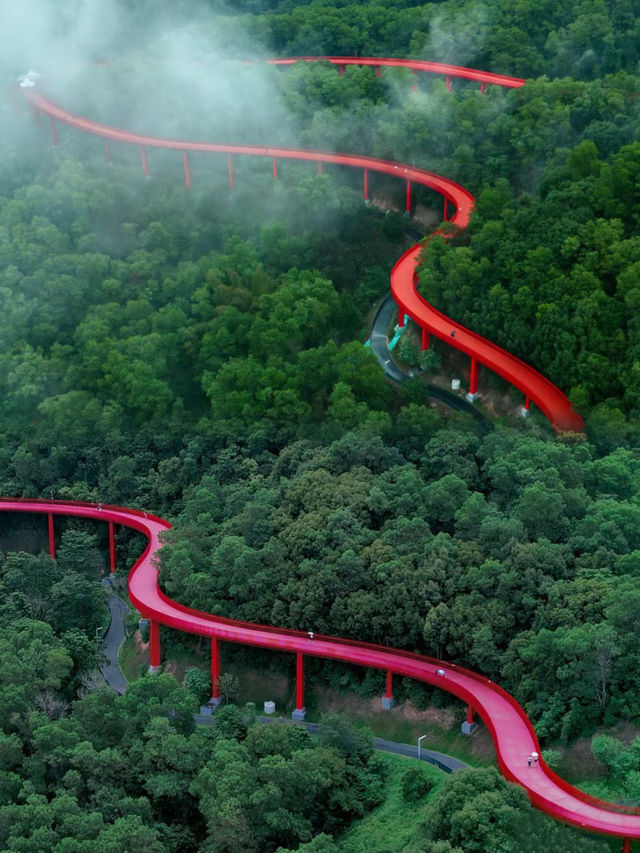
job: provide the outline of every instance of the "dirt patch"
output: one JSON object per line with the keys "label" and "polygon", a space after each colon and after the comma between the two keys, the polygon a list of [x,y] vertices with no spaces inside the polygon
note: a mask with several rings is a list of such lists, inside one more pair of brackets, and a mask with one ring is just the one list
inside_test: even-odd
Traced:
{"label": "dirt patch", "polygon": [[271,670],[247,670],[236,668],[231,665],[228,669],[238,676],[240,685],[240,702],[253,701],[260,710],[266,700],[276,702],[276,708],[280,711],[289,706],[293,699],[295,689],[287,674]]}
{"label": "dirt patch", "polygon": [[192,668],[193,664],[174,660],[170,660],[165,663],[163,670],[164,673],[172,675],[180,684],[184,683],[185,674],[188,669]]}
{"label": "dirt patch", "polygon": [[[455,723],[455,715],[453,710],[430,707],[424,710],[418,710],[411,701],[407,701],[393,708],[391,713],[404,719],[410,721],[420,721],[427,722],[446,730],[451,729]],[[374,705],[379,708],[379,698],[371,700],[373,709]]]}

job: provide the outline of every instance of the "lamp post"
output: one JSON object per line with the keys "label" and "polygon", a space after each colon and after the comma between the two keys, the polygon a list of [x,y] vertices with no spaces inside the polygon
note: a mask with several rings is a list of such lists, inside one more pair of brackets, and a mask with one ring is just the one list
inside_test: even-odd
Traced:
{"label": "lamp post", "polygon": [[427,737],[427,735],[423,735],[418,738],[417,756],[418,760],[421,760],[421,744],[423,740]]}

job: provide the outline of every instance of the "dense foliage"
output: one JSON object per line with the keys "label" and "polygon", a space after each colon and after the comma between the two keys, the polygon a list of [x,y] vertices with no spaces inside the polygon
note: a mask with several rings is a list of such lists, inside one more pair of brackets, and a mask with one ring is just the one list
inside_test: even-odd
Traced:
{"label": "dense foliage", "polygon": [[[150,152],[151,180],[140,178],[138,153],[112,146],[113,165],[104,164],[99,143],[61,128],[59,149],[45,149],[28,113],[1,103],[0,182],[0,493],[100,500],[141,506],[177,521],[162,561],[162,582],[170,594],[193,606],[230,616],[387,643],[454,659],[500,681],[522,702],[544,738],[563,738],[637,716],[640,661],[636,648],[640,601],[638,399],[638,79],[640,5],[633,0],[403,2],[248,0],[239,12],[221,0],[204,2],[197,52],[187,52],[194,3],[122,0],[127,45],[95,34],[78,58],[80,74],[51,76],[50,87],[74,111],[151,132],[344,150],[404,160],[457,179],[479,197],[467,235],[429,242],[419,284],[436,306],[530,361],[567,391],[587,418],[587,439],[552,439],[547,423],[534,421],[480,437],[467,423],[429,408],[421,381],[392,388],[365,347],[367,313],[387,290],[389,266],[408,244],[394,181],[371,178],[372,198],[388,215],[361,206],[360,176],[281,163],[277,184],[269,176],[270,162],[236,162],[235,193],[228,197],[224,160],[192,157],[193,190],[185,192],[177,153]],[[10,553],[0,560],[0,846],[13,851],[230,851],[335,853],[334,834],[380,801],[383,788],[369,742],[334,719],[318,744],[298,730],[260,729],[232,708],[222,710],[215,731],[193,731],[193,696],[165,678],[138,681],[124,697],[92,691],[103,605],[96,578],[103,564],[99,539],[73,524],[64,533],[57,558]],[[566,831],[533,821],[519,795],[488,770],[451,779],[424,804],[417,779],[404,786],[420,818],[409,851],[571,851]],[[240,59],[252,54],[412,55],[532,78],[520,92],[420,77],[403,72],[305,65],[285,70],[233,65],[203,73],[203,48]],[[638,740],[626,748],[607,735],[595,735],[593,751],[630,799],[639,793]],[[85,7],[69,3],[55,19],[57,45]],[[442,200],[418,191],[420,214],[438,224]],[[375,693],[381,685],[343,670],[338,681]],[[9,44],[0,61],[12,77],[21,72]],[[169,72],[156,64],[159,47],[172,56]],[[87,71],[86,58],[112,61]],[[121,558],[136,549],[121,536]],[[190,94],[196,108],[179,110]]]}
{"label": "dense foliage", "polygon": [[[123,697],[103,687],[75,701],[68,717],[56,720],[46,712],[14,707],[10,720],[3,720],[0,736],[0,843],[4,851],[50,850],[59,853],[131,853],[142,849],[160,853],[271,851],[284,842],[294,847],[322,832],[332,833],[379,801],[382,789],[379,762],[372,754],[370,736],[350,731],[347,722],[328,717],[316,741],[298,727],[260,726],[232,705],[218,712],[215,728],[194,728],[195,701],[171,677],[162,675],[132,683]],[[50,683],[59,675],[51,664],[55,650],[41,623],[3,625],[1,644],[19,643],[26,653],[36,653],[32,643],[38,643],[43,665],[51,666]],[[14,678],[3,653],[0,684]]]}
{"label": "dense foliage", "polygon": [[398,419],[400,427],[413,427],[390,448],[377,436],[351,433],[323,448],[299,441],[280,453],[249,457],[239,449],[223,453],[207,475],[190,490],[162,560],[162,582],[171,595],[204,610],[248,620],[368,640],[418,650],[467,665],[499,681],[522,701],[541,735],[573,737],[590,725],[633,716],[637,704],[638,662],[633,637],[637,629],[638,491],[639,461],[626,449],[599,457],[588,444],[552,444],[537,438],[507,433],[484,438],[423,423],[424,432],[418,437],[420,406],[412,406]]}

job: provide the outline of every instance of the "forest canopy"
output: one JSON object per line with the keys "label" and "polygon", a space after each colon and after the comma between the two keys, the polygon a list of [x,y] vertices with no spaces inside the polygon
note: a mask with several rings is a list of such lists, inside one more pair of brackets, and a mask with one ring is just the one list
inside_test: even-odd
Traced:
{"label": "forest canopy", "polygon": [[[185,190],[180,152],[149,152],[150,178],[143,178],[138,151],[113,143],[108,164],[101,141],[60,126],[57,147],[19,99],[0,107],[0,298],[0,493],[123,503],[166,516],[176,524],[161,558],[161,582],[168,594],[191,606],[230,617],[380,642],[457,661],[499,681],[520,700],[546,744],[637,720],[640,522],[638,295],[640,4],[632,0],[551,2],[304,2],[253,0],[244,4],[124,1],[102,8],[101,31],[81,3],[64,6],[44,41],[8,40],[0,62],[6,80],[50,62],[42,87],[76,114],[153,133],[361,153],[414,164],[459,181],[478,198],[466,233],[427,240],[418,287],[436,307],[528,361],[565,390],[586,419],[585,436],[555,436],[540,415],[520,422],[506,414],[487,435],[465,418],[432,406],[421,378],[390,385],[365,343],[374,306],[387,294],[389,268],[413,240],[422,218],[403,219],[403,185],[372,177],[372,206],[363,205],[360,173],[280,162],[277,182],[268,161],[235,160],[235,191],[229,193],[226,158],[192,157],[192,190]],[[6,553],[1,556],[0,833],[3,849],[82,853],[95,850],[335,852],[335,835],[382,800],[382,772],[366,737],[345,736],[359,751],[345,755],[340,734],[314,744],[302,732],[266,734],[236,708],[225,710],[215,734],[193,731],[193,699],[168,678],[141,680],[121,699],[91,683],[104,604],[98,588],[102,543],[83,529],[66,530],[56,562],[44,555]],[[417,834],[405,851],[486,850],[488,814],[505,850],[571,850],[571,841],[546,829],[522,839],[524,803],[493,773],[458,779],[419,811]],[[412,56],[525,77],[526,86],[514,92],[407,72],[301,63],[281,70],[242,61],[280,55]],[[593,750],[632,800],[639,795],[637,750],[599,732]],[[327,667],[316,675],[365,695],[380,694],[377,676]],[[442,218],[442,199],[419,189],[413,209],[436,227]],[[442,697],[404,682],[397,695],[437,703]],[[121,553],[134,560],[135,543],[123,540]],[[230,770],[228,785],[215,771],[222,762]]]}

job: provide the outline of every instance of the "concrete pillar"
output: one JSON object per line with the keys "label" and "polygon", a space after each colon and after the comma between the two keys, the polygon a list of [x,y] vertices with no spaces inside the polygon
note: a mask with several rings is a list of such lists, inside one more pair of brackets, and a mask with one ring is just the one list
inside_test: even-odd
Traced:
{"label": "concrete pillar", "polygon": [[52,559],[55,559],[56,555],[55,546],[55,539],[54,518],[53,513],[48,513],[48,529],[49,549],[49,553]]}
{"label": "concrete pillar", "polygon": [[395,704],[392,691],[392,675],[393,675],[391,670],[387,670],[386,693],[385,697],[382,698],[382,709],[389,710],[393,708]]}
{"label": "concrete pillar", "polygon": [[109,521],[109,545],[110,567],[110,572],[111,574],[115,573],[116,567],[116,558],[115,535],[115,526],[113,521]]}
{"label": "concrete pillar", "polygon": [[305,716],[304,697],[304,660],[302,652],[297,652],[296,665],[296,707],[292,714],[292,720],[304,720]]}
{"label": "concrete pillar", "polygon": [[188,154],[185,150],[183,153],[183,160],[185,180],[185,187],[189,190],[191,186],[190,165],[189,164]]}
{"label": "concrete pillar", "polygon": [[231,155],[228,155],[227,158],[228,173],[228,177],[229,187],[230,191],[233,191],[234,187],[234,180],[232,162]]}
{"label": "concrete pillar", "polygon": [[159,623],[152,618],[149,622],[150,642],[150,665],[148,671],[150,673],[159,673],[161,669],[160,627]]}
{"label": "concrete pillar", "polygon": [[478,367],[476,359],[472,357],[471,361],[470,380],[469,391],[466,396],[466,398],[469,402],[473,402],[478,395]]}
{"label": "concrete pillar", "polygon": [[422,327],[421,332],[421,348],[423,352],[428,349],[430,345],[430,338],[429,331],[424,327]]}

